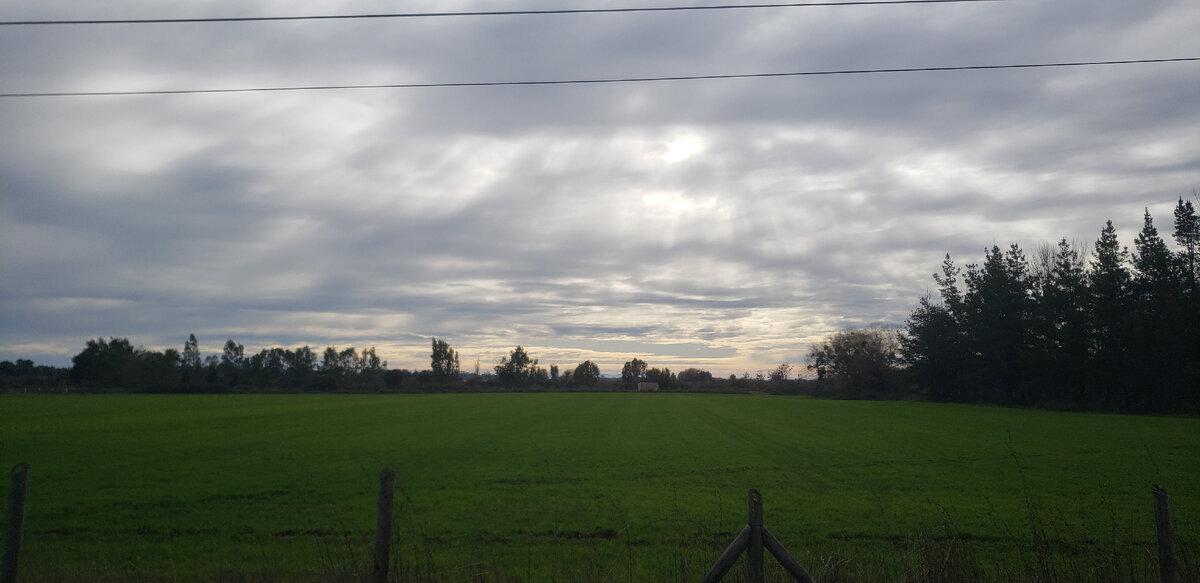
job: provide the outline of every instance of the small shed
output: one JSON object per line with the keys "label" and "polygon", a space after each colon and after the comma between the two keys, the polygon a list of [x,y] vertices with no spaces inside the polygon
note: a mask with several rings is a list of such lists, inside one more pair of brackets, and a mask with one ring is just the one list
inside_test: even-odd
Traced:
{"label": "small shed", "polygon": [[639,382],[636,389],[640,392],[647,391],[659,391],[659,383],[655,382]]}

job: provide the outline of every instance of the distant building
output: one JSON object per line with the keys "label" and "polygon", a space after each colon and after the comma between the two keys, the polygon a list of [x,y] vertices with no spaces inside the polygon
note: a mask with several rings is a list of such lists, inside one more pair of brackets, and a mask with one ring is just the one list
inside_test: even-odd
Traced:
{"label": "distant building", "polygon": [[636,389],[640,392],[645,391],[659,391],[659,383],[655,382],[639,382]]}

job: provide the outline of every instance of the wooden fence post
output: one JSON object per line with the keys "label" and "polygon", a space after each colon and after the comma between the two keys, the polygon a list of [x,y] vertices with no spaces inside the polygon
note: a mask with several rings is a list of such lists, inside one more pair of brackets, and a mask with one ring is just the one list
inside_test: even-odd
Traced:
{"label": "wooden fence post", "polygon": [[711,569],[702,580],[702,583],[714,583],[719,582],[733,565],[741,554],[747,548],[750,536],[751,528],[747,525],[735,538],[726,549],[718,558]]}
{"label": "wooden fence post", "polygon": [[715,583],[721,580],[743,552],[747,552],[747,562],[748,578],[751,583],[762,583],[764,579],[764,548],[772,554],[789,574],[799,583],[815,583],[806,571],[764,525],[761,494],[755,489],[750,489],[748,497],[748,523],[721,555],[703,579],[701,583]]}
{"label": "wooden fence post", "polygon": [[395,472],[390,468],[385,467],[380,474],[380,482],[378,500],[373,576],[372,583],[387,583],[389,571],[391,534],[393,522],[393,507],[395,476]]}
{"label": "wooden fence post", "polygon": [[18,560],[23,530],[28,468],[28,464],[20,463],[12,468],[10,476],[10,489],[7,509],[6,532],[2,567],[0,567],[0,583],[16,583]]}
{"label": "wooden fence post", "polygon": [[762,495],[755,489],[750,489],[748,495],[748,525],[750,529],[749,545],[747,551],[747,562],[748,578],[751,583],[764,583],[763,524]]}
{"label": "wooden fence post", "polygon": [[1160,485],[1154,485],[1152,489],[1154,500],[1154,508],[1157,537],[1160,574],[1162,583],[1176,583],[1177,577],[1177,566],[1173,548],[1173,542],[1168,494]]}
{"label": "wooden fence post", "polygon": [[792,576],[795,581],[802,583],[815,583],[814,581],[804,568],[799,563],[774,536],[771,532],[764,527],[763,530],[763,541],[766,548],[777,560],[784,569]]}

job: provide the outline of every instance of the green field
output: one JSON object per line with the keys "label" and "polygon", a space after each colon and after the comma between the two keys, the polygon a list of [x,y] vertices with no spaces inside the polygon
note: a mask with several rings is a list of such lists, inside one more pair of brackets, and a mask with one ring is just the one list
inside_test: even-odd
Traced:
{"label": "green field", "polygon": [[1090,568],[1149,579],[1155,567],[1151,483],[1162,483],[1171,494],[1176,527],[1190,554],[1200,536],[1200,419],[1050,412],[925,403],[832,401],[761,395],[615,394],[477,394],[453,395],[0,395],[0,465],[28,462],[31,467],[21,581],[311,581],[352,580],[369,571],[379,470],[387,465],[397,470],[397,580],[482,581],[697,581],[745,522],[747,488],[763,492],[767,527],[820,579],[913,580],[923,568],[965,569],[984,578],[1026,580],[1040,568],[1060,571],[1061,580],[1083,579]]}

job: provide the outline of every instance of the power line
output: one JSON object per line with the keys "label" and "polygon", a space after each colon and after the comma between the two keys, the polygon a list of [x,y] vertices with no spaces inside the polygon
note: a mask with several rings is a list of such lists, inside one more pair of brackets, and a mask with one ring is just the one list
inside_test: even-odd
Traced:
{"label": "power line", "polygon": [[135,96],[310,91],[380,89],[459,88],[482,87],[577,85],[713,80],[768,78],[899,73],[970,71],[1074,67],[1109,65],[1122,65],[1200,61],[1200,57],[1097,61],[930,67],[831,70],[792,72],[703,75],[646,77],[546,80],[378,84],[290,86],[212,89],[152,90],[71,92],[0,93],[0,98]]}
{"label": "power line", "polygon": [[113,19],[0,21],[0,26],[77,25],[126,24],[209,23],[327,20],[451,17],[592,14],[657,12],[704,11],[719,10],[845,6],[926,4],[1007,1],[1003,0],[845,0],[844,1],[818,2],[767,3],[736,5],[708,5],[583,9],[520,10],[399,13],[257,17],[170,18],[162,19]]}

